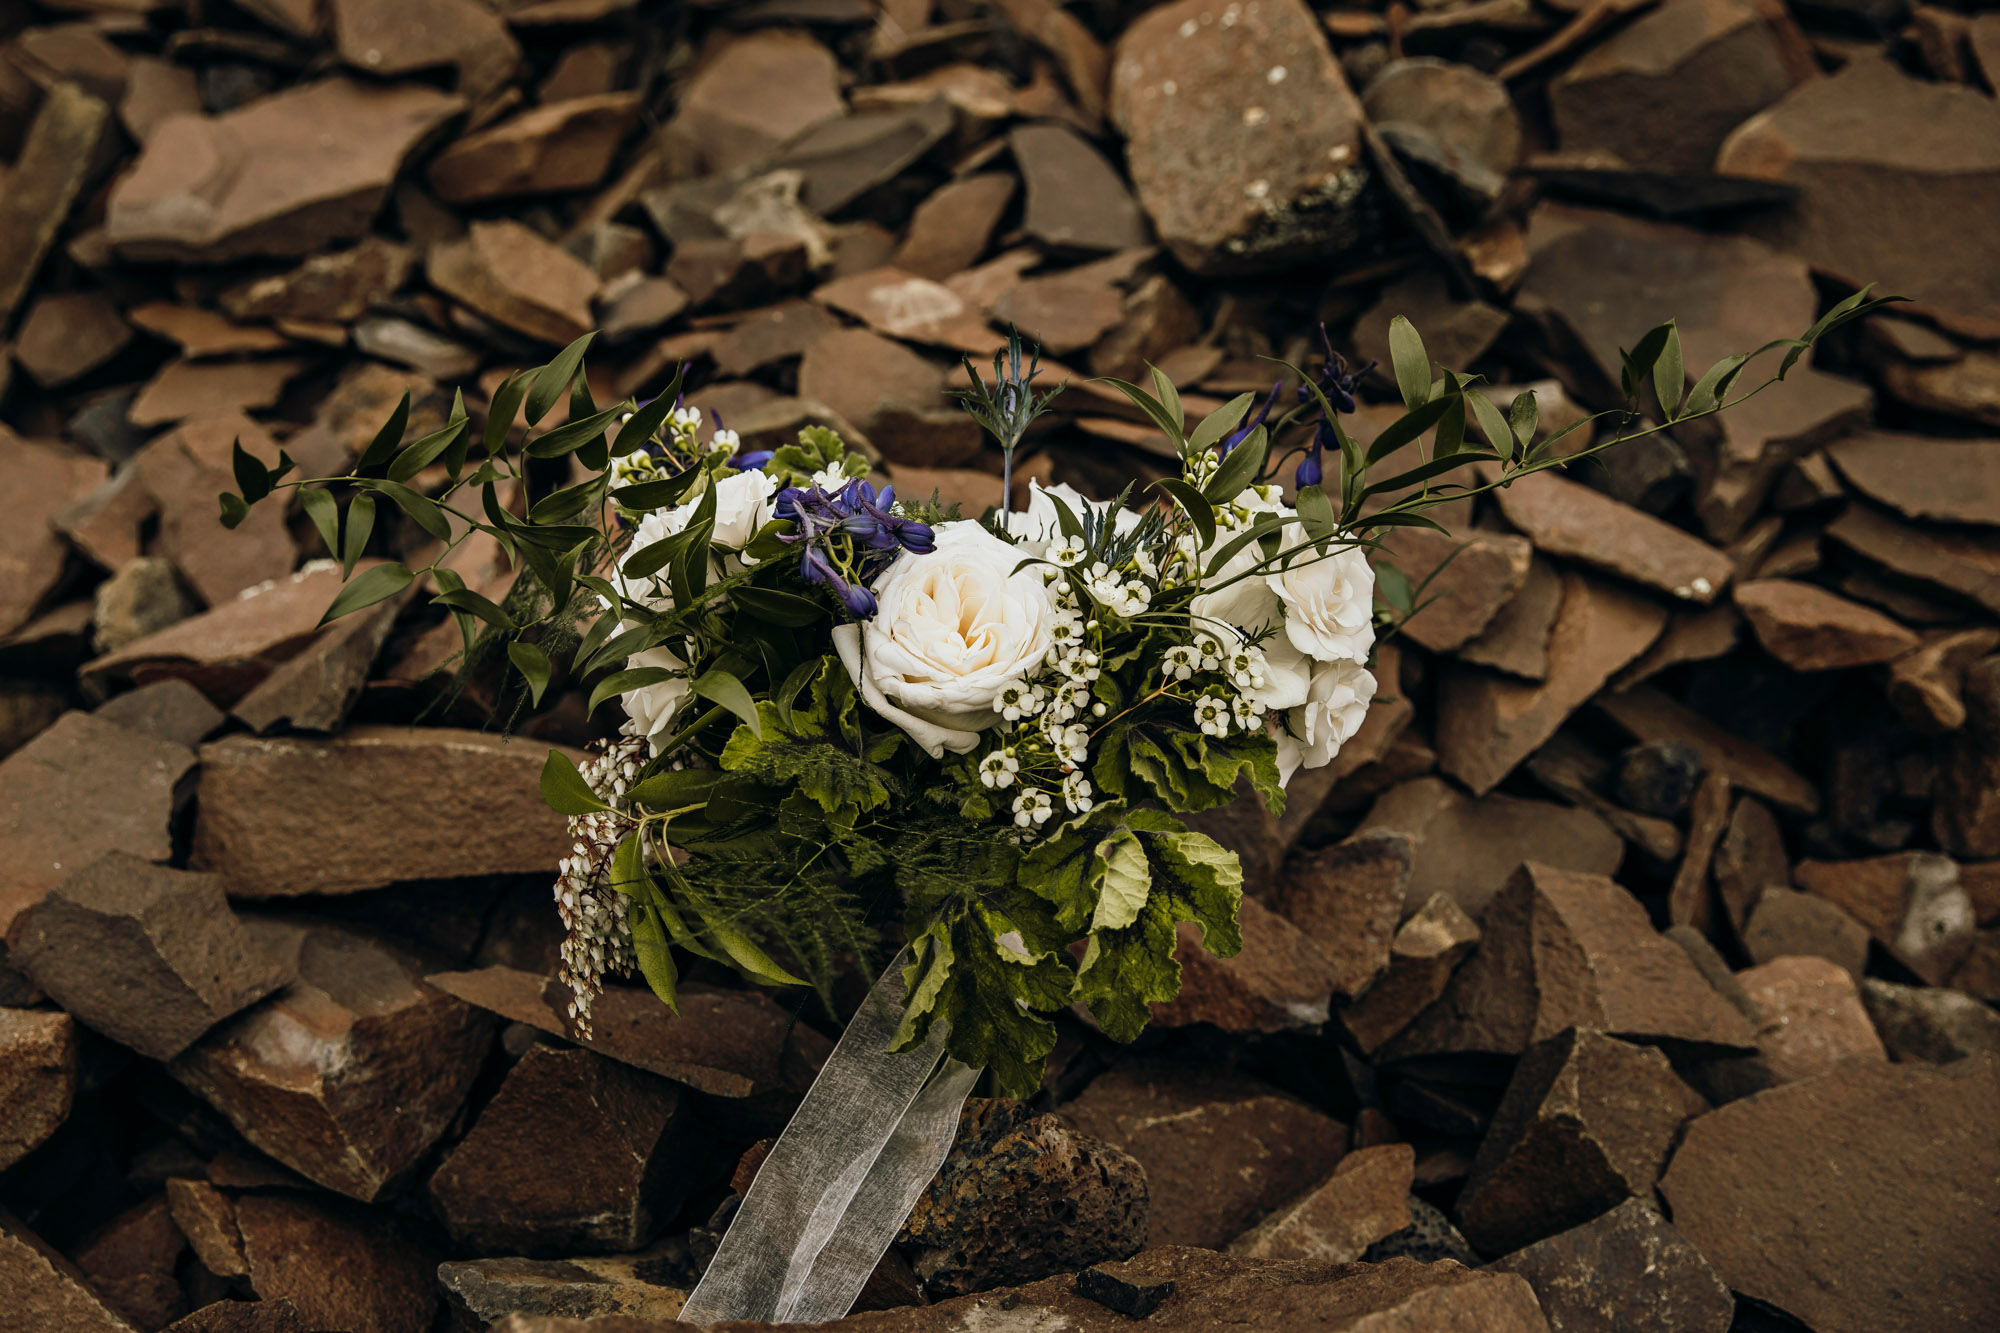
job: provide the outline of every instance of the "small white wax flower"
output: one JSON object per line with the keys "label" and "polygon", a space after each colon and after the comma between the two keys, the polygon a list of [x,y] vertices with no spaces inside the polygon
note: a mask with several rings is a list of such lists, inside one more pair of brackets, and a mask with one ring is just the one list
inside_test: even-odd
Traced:
{"label": "small white wax flower", "polygon": [[1093,806],[1093,790],[1091,782],[1079,772],[1070,774],[1063,780],[1062,795],[1066,809],[1071,813],[1080,814],[1088,812]]}
{"label": "small white wax flower", "polygon": [[1013,784],[1019,769],[1018,760],[1008,750],[995,750],[984,757],[979,766],[980,781],[986,788],[1003,789]]}
{"label": "small white wax flower", "polygon": [[1230,724],[1229,706],[1220,696],[1207,695],[1195,700],[1194,717],[1199,730],[1206,735],[1222,736],[1227,734]]}
{"label": "small white wax flower", "polygon": [[1016,825],[1024,828],[1038,826],[1046,822],[1053,814],[1053,802],[1046,792],[1032,790],[1023,792],[1015,798],[1013,805]]}

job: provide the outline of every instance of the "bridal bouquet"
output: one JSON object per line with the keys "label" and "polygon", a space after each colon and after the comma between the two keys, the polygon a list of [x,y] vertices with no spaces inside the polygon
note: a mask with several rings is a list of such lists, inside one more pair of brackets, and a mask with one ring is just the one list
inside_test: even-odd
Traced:
{"label": "bridal bouquet", "polygon": [[[1720,362],[1688,384],[1672,324],[1651,331],[1625,357],[1625,405],[1606,441],[1540,431],[1532,393],[1496,404],[1474,378],[1434,368],[1407,320],[1392,326],[1392,370],[1406,413],[1363,446],[1345,426],[1357,381],[1334,356],[1299,380],[1295,405],[1246,394],[1193,423],[1169,380],[1117,385],[1174,445],[1174,473],[1109,501],[1037,485],[1024,508],[970,515],[881,483],[874,462],[832,431],[810,427],[776,450],[750,450],[669,385],[650,402],[596,405],[581,370],[588,338],[498,388],[477,438],[460,401],[444,429],[405,443],[408,399],[346,476],[298,481],[237,449],[238,493],[222,496],[225,523],[287,486],[352,573],[381,498],[438,540],[427,566],[384,561],[351,578],[327,612],[329,620],[397,594],[425,574],[464,633],[469,665],[504,657],[532,705],[556,679],[591,683],[590,708],[618,703],[623,736],[580,766],[552,751],[541,788],[575,836],[557,886],[574,1023],[588,1031],[591,999],[606,972],[637,972],[673,1006],[677,951],[726,964],[757,983],[822,985],[845,958],[869,963],[884,925],[908,943],[897,1051],[917,1046],[946,1024],[944,1050],[1012,1096],[1032,1092],[1056,1035],[1048,1015],[1079,1003],[1111,1037],[1129,1041],[1178,989],[1177,924],[1192,921],[1218,956],[1240,948],[1238,858],[1181,819],[1250,791],[1276,813],[1295,772],[1327,763],[1357,730],[1378,687],[1367,666],[1378,632],[1419,608],[1424,589],[1372,575],[1368,550],[1393,525],[1435,526],[1426,509],[1720,410],[1778,380],[1820,335],[1881,305],[1858,292],[1800,338]],[[1008,459],[1049,399],[1017,337],[963,397]],[[466,587],[441,558],[475,530],[501,545],[523,574],[500,604]],[[1776,373],[1732,400],[1746,362],[1782,349]],[[566,398],[564,424],[534,430]]]}

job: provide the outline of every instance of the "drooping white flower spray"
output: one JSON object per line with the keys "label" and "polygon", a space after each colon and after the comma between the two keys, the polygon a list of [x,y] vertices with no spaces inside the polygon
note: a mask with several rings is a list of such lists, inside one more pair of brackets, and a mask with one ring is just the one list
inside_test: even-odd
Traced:
{"label": "drooping white flower spray", "polygon": [[[560,862],[554,895],[565,932],[561,948],[560,982],[572,993],[567,1012],[578,1035],[587,1038],[593,1034],[591,1011],[606,972],[627,973],[637,966],[623,897],[609,882],[610,866],[619,843],[632,830],[634,821],[618,811],[599,811],[568,818],[572,852]],[[650,753],[645,737],[628,735],[578,765],[578,771],[602,801],[615,804],[635,778]]]}

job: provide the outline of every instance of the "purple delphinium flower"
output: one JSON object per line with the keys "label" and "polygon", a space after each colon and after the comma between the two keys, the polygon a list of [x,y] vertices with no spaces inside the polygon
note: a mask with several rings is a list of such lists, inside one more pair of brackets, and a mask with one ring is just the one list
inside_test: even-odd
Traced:
{"label": "purple delphinium flower", "polygon": [[1264,425],[1281,392],[1282,380],[1274,382],[1262,404],[1252,413],[1247,407],[1242,422],[1219,443],[1217,457],[1225,457],[1258,427]]}
{"label": "purple delphinium flower", "polygon": [[867,585],[901,553],[926,554],[935,548],[931,526],[893,513],[894,489],[886,486],[879,494],[869,482],[857,479],[830,493],[820,486],[784,488],[775,498],[774,516],[796,524],[796,531],[779,539],[801,547],[801,574],[806,582],[827,587],[857,620],[871,617],[878,607]]}
{"label": "purple delphinium flower", "polygon": [[[1337,414],[1349,414],[1357,409],[1355,391],[1359,383],[1374,366],[1374,362],[1350,372],[1343,358],[1332,346],[1325,324],[1321,323],[1320,333],[1325,351],[1325,361],[1313,381],[1328,406]],[[1328,448],[1338,449],[1338,435],[1323,408],[1311,444],[1296,471],[1295,480],[1298,489],[1321,484],[1324,476],[1323,453]],[[1302,384],[1297,392],[1300,403],[1313,401],[1312,387]]]}

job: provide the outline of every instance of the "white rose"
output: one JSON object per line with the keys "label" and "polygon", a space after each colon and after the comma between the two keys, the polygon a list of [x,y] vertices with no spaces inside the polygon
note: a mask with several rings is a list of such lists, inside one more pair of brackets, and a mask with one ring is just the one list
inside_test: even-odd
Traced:
{"label": "white rose", "polygon": [[933,757],[972,750],[980,732],[1000,723],[992,702],[1003,686],[1038,668],[1049,646],[1056,612],[1052,596],[1037,568],[1014,571],[1026,554],[970,520],[937,525],[932,554],[903,554],[873,585],[879,611],[865,624],[840,626],[833,633],[836,648],[869,707],[904,730]]}
{"label": "white rose", "polygon": [[[1266,577],[1253,572],[1265,558],[1261,543],[1252,540],[1237,550],[1223,567],[1202,581],[1216,591],[1199,594],[1189,605],[1198,629],[1214,627],[1206,622],[1219,621],[1251,632],[1280,620],[1279,600]],[[1204,571],[1217,552],[1245,530],[1241,525],[1219,526],[1214,541],[1199,557]],[[1289,519],[1294,511],[1281,504],[1269,511]]]}
{"label": "white rose", "polygon": [[[663,743],[672,735],[671,723],[690,698],[691,683],[685,674],[620,694],[620,701],[631,721],[629,733],[646,738],[652,753],[657,757]],[[626,661],[627,668],[660,667],[684,673],[687,664],[669,649],[660,647],[634,654]],[[619,631],[632,628],[635,622],[626,622]]]}
{"label": "white rose", "polygon": [[[727,475],[714,483],[716,502],[712,540],[715,545],[740,551],[771,516],[771,499],[778,487],[776,478],[760,470],[750,469]],[[699,498],[667,509],[646,514],[634,532],[628,555],[685,530],[702,503]],[[674,605],[663,572],[631,581],[621,571],[612,580],[624,598],[655,609],[668,609]]]}
{"label": "white rose", "polygon": [[1286,715],[1287,726],[1276,736],[1281,786],[1300,768],[1318,768],[1330,762],[1361,727],[1378,686],[1373,675],[1357,663],[1346,661],[1321,662],[1314,668],[1306,702]]}
{"label": "white rose", "polygon": [[1006,531],[1013,536],[1024,554],[1038,556],[1044,555],[1050,545],[1062,538],[1061,521],[1052,497],[1060,499],[1080,521],[1086,509],[1102,514],[1115,508],[1114,531],[1123,534],[1139,522],[1139,515],[1131,510],[1117,507],[1113,501],[1097,501],[1087,498],[1066,483],[1045,487],[1031,480],[1029,501],[1025,511],[1005,513],[1000,520]]}
{"label": "white rose", "polygon": [[1264,577],[1284,608],[1284,633],[1301,652],[1318,662],[1338,661],[1364,662],[1373,643],[1373,573],[1363,549],[1357,545],[1335,546],[1323,555],[1307,540],[1301,528],[1293,524],[1285,530],[1286,548],[1280,558],[1282,564]]}

